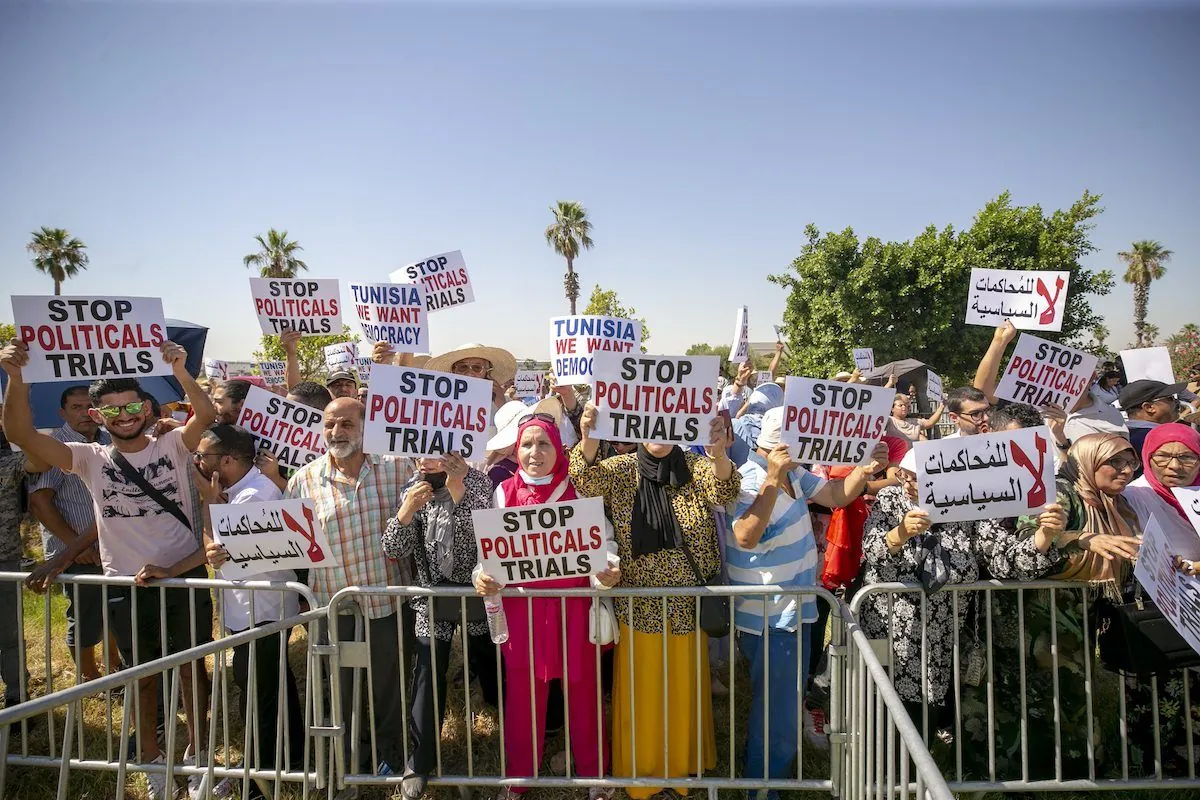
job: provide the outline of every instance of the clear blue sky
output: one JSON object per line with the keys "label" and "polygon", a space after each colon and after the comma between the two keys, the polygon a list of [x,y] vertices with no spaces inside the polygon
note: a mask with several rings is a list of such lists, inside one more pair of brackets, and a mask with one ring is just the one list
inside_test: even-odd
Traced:
{"label": "clear blue sky", "polygon": [[[259,338],[241,257],[253,249],[253,235],[275,225],[301,241],[313,276],[378,281],[404,263],[445,250],[463,249],[474,278],[477,304],[433,316],[435,350],[478,339],[509,347],[522,357],[546,355],[546,317],[567,312],[561,284],[563,265],[541,239],[553,200],[577,199],[590,210],[597,246],[577,262],[586,298],[595,282],[614,289],[652,325],[654,352],[679,353],[691,342],[731,340],[736,305],[750,306],[753,339],[768,339],[786,298],[765,276],[783,270],[800,249],[804,224],[906,240],[930,223],[966,227],[979,206],[1006,188],[1018,203],[1062,208],[1088,188],[1104,195],[1090,267],[1119,269],[1115,253],[1140,237],[1157,239],[1176,252],[1167,278],[1152,289],[1151,320],[1166,333],[1197,319],[1200,197],[1198,9],[989,10],[712,6],[673,4],[581,9],[422,8],[394,3],[0,5],[0,270],[8,294],[49,294],[52,283],[32,270],[24,246],[39,225],[65,227],[88,243],[92,268],[66,285],[68,294],[161,295],[166,314],[211,325],[209,356],[246,359]],[[1132,339],[1131,290],[1119,282],[1114,295],[1099,302],[1118,346]]]}

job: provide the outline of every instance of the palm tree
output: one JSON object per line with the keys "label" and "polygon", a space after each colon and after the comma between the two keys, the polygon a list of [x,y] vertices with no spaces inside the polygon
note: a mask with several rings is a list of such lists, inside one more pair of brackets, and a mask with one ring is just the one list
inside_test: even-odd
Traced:
{"label": "palm tree", "polygon": [[545,230],[546,241],[557,253],[565,258],[567,263],[567,270],[564,280],[565,293],[570,303],[570,315],[576,315],[576,303],[579,296],[579,281],[572,264],[580,252],[580,248],[589,249],[593,248],[593,242],[589,235],[593,226],[587,218],[587,210],[577,201],[558,201],[551,209],[556,221]]}
{"label": "palm tree", "polygon": [[254,237],[262,249],[259,252],[247,255],[243,258],[245,267],[258,267],[262,278],[294,278],[299,271],[306,271],[308,268],[306,263],[298,259],[295,254],[303,248],[296,242],[287,240],[287,231],[277,231],[272,228],[267,231],[266,238],[261,234]]}
{"label": "palm tree", "polygon": [[1130,251],[1119,252],[1117,257],[1127,265],[1123,279],[1134,286],[1135,329],[1138,347],[1144,347],[1147,339],[1146,315],[1148,308],[1150,282],[1163,278],[1165,272],[1164,263],[1170,260],[1172,252],[1164,248],[1159,242],[1150,240],[1135,241]]}
{"label": "palm tree", "polygon": [[40,231],[34,232],[31,240],[26,249],[34,256],[33,263],[37,270],[50,276],[54,282],[54,295],[61,295],[61,285],[67,279],[73,277],[81,270],[86,269],[89,263],[89,256],[85,253],[86,245],[63,229],[54,229],[43,226]]}

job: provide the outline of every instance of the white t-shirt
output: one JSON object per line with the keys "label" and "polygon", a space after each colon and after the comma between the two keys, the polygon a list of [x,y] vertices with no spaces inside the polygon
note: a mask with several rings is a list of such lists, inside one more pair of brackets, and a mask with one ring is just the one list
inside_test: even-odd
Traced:
{"label": "white t-shirt", "polygon": [[[275,621],[298,614],[298,594],[292,591],[280,592],[261,590],[233,589],[222,590],[223,623],[230,632],[240,632],[254,625]],[[236,504],[274,501],[283,499],[283,492],[256,467],[252,466],[239,482],[228,488],[227,492],[229,504]],[[295,581],[297,577],[294,570],[275,570],[254,575],[248,580],[279,582]],[[216,575],[219,579],[237,580],[217,569]],[[254,620],[251,624],[251,594],[253,598]]]}
{"label": "white t-shirt", "polygon": [[[125,476],[109,455],[109,447],[96,443],[67,442],[72,454],[71,472],[81,478],[93,496],[101,559],[106,575],[134,575],[144,566],[150,564],[168,567],[193,553],[199,545],[194,528],[186,526]],[[149,445],[139,452],[124,454],[129,463],[153,486],[178,505],[188,519],[194,521],[198,515],[193,499],[191,455],[183,442],[183,428],[176,428],[159,437],[151,437]]]}

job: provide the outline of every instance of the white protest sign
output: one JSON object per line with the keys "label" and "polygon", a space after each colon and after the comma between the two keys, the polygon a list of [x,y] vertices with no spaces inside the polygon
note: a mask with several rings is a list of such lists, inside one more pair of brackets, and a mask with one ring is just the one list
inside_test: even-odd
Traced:
{"label": "white protest sign", "polygon": [[939,375],[931,370],[927,370],[927,375],[926,392],[931,404],[935,407],[943,401],[944,394],[942,381]]}
{"label": "white protest sign", "polygon": [[541,370],[518,370],[513,381],[517,399],[540,398],[544,395],[545,376]]}
{"label": "white protest sign", "polygon": [[354,371],[357,366],[358,353],[356,345],[352,342],[343,342],[323,347],[327,371],[331,374],[339,371]]}
{"label": "white protest sign", "polygon": [[777,341],[782,341],[782,334],[783,330],[781,326],[775,325],[777,326],[773,326],[777,337]]}
{"label": "white protest sign", "polygon": [[997,397],[1038,407],[1054,404],[1069,412],[1080,397],[1088,391],[1097,361],[1097,357],[1065,345],[1047,341],[1027,333],[1021,333],[1012,357],[1003,371],[995,393]]}
{"label": "white protest sign", "polygon": [[1127,382],[1143,379],[1155,380],[1169,385],[1176,383],[1174,375],[1169,352],[1166,347],[1151,347],[1119,351]]}
{"label": "white protest sign", "polygon": [[473,302],[475,297],[462,252],[457,250],[427,258],[405,266],[389,275],[389,279],[394,283],[418,282],[424,290],[426,309],[430,312]]}
{"label": "white protest sign", "polygon": [[773,374],[769,371],[757,371],[755,377],[755,385],[760,386],[774,382]]}
{"label": "white protest sign", "polygon": [[205,358],[203,362],[203,370],[206,377],[213,380],[228,380],[228,363],[222,360]]}
{"label": "white protest sign", "polygon": [[593,438],[602,440],[690,445],[708,445],[711,438],[710,426],[717,410],[716,384],[720,361],[719,356],[694,356],[688,357],[654,356],[602,352],[595,354],[592,400],[599,412]]}
{"label": "white protest sign", "polygon": [[993,519],[1040,514],[1046,504],[1055,502],[1054,445],[1048,429],[1044,426],[915,443],[918,489],[918,506],[928,512],[933,523]]}
{"label": "white protest sign", "polygon": [[305,465],[325,453],[326,449],[323,437],[323,411],[303,404],[291,401],[265,389],[251,385],[242,407],[237,424],[247,429],[258,441],[259,449],[271,452],[282,465],[294,469]]}
{"label": "white protest sign", "polygon": [[290,569],[316,569],[336,566],[326,534],[316,520],[311,501],[297,499],[210,506],[214,540],[226,549],[231,559],[220,569],[223,577],[235,580],[265,572]]}
{"label": "white protest sign", "polygon": [[415,353],[428,351],[428,333],[424,294],[422,287],[415,283],[367,284],[351,283],[350,288],[356,315],[365,338],[369,342],[387,342],[394,352]]}
{"label": "white protest sign", "polygon": [[1200,487],[1178,487],[1170,489],[1183,508],[1188,520],[1197,534],[1194,541],[1182,542],[1170,542],[1177,549],[1176,554],[1193,560],[1200,559]]}
{"label": "white protest sign", "polygon": [[286,385],[286,361],[261,361],[257,363],[259,374],[263,377],[265,382],[270,386],[282,386]]}
{"label": "white protest sign", "polygon": [[411,456],[441,456],[449,452],[459,453],[468,461],[480,459],[485,448],[492,407],[492,381],[393,365],[376,364],[373,368],[370,388],[367,399],[367,415],[364,433],[364,450],[368,453]]}
{"label": "white protest sign", "polygon": [[356,367],[359,378],[359,382],[362,384],[369,382],[373,362],[371,358],[359,355],[356,359]]}
{"label": "white protest sign", "polygon": [[971,273],[971,282],[967,301],[966,324],[997,327],[1010,319],[1016,328],[1026,330],[1061,331],[1067,298],[1070,273],[1063,271],[1021,271],[974,268]]}
{"label": "white protest sign", "polygon": [[875,444],[879,442],[886,429],[896,391],[865,384],[853,384],[790,376],[786,379],[784,395],[784,416],[781,442],[789,445],[794,458],[803,463],[834,465],[862,465],[868,461]]}
{"label": "white protest sign", "polygon": [[1144,527],[1134,573],[1135,577],[1165,617],[1194,650],[1200,653],[1200,577],[1184,575],[1173,567],[1174,554],[1165,539],[1160,525],[1153,515]]}
{"label": "white protest sign", "polygon": [[593,376],[593,353],[607,351],[626,353],[640,352],[642,328],[640,321],[604,316],[565,316],[550,319],[550,337],[553,373],[559,385],[589,383]]}
{"label": "white protest sign", "polygon": [[748,306],[743,306],[738,309],[733,339],[728,360],[731,363],[741,364],[750,361],[748,317]]}
{"label": "white protest sign", "polygon": [[593,576],[607,568],[607,529],[602,498],[597,497],[557,503],[471,511],[480,563],[484,572],[504,585],[533,583],[564,578]]}
{"label": "white protest sign", "polygon": [[874,370],[875,366],[875,360],[872,348],[853,348],[853,355],[855,366],[859,371],[865,373]]}
{"label": "white protest sign", "polygon": [[22,369],[23,379],[29,383],[50,382],[127,376],[136,378],[172,374],[172,367],[162,359],[160,347],[168,337],[160,298],[95,296],[13,296],[11,300],[16,338],[28,346],[28,362]]}

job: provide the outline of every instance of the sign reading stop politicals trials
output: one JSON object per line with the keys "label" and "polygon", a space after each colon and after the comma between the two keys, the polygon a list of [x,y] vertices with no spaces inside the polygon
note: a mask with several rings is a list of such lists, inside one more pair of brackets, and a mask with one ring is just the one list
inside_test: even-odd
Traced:
{"label": "sign reading stop politicals trials", "polygon": [[429,351],[424,291],[417,283],[363,284],[351,283],[350,288],[357,318],[367,342],[387,342],[394,352],[415,353]]}
{"label": "sign reading stop politicals trials", "polygon": [[303,466],[324,454],[326,449],[323,437],[323,411],[295,402],[251,384],[237,424],[245,428],[256,438],[259,449],[269,451],[283,465],[294,469]]}
{"label": "sign reading stop politicals trials", "polygon": [[858,466],[866,463],[885,430],[895,394],[894,390],[862,384],[853,384],[790,376],[785,382],[783,427],[781,441],[789,446],[794,459],[803,463]]}
{"label": "sign reading stop politicals trials", "polygon": [[342,332],[340,296],[337,279],[306,279],[250,278],[252,296],[262,331],[270,336],[290,330],[298,331],[304,336],[330,335]]}
{"label": "sign reading stop politicals trials", "polygon": [[599,352],[635,353],[640,351],[642,328],[640,321],[613,317],[585,315],[551,318],[550,323],[550,340],[553,359],[552,367],[557,384],[579,384],[592,382],[593,374],[593,355]]}
{"label": "sign reading stop politicals trials", "polygon": [[226,549],[230,558],[220,569],[221,578],[236,580],[274,570],[324,568],[336,566],[327,536],[315,516],[311,500],[295,499],[235,504],[219,504],[210,507],[214,540]]}
{"label": "sign reading stop politicals trials", "polygon": [[364,433],[364,451],[375,454],[437,457],[453,451],[469,461],[481,459],[485,450],[492,403],[492,381],[393,365],[377,364],[373,368],[367,403],[367,415]]}
{"label": "sign reading stop politicals trials", "polygon": [[469,303],[474,301],[473,289],[462,252],[457,250],[430,257],[408,265],[390,274],[389,279],[394,283],[418,283],[424,291],[427,312],[431,312]]}
{"label": "sign reading stop politicals trials", "polygon": [[1088,391],[1097,361],[1096,356],[1064,345],[1047,341],[1023,332],[1018,340],[1012,357],[1003,372],[995,393],[997,397],[1038,407],[1056,405],[1069,412],[1080,397]]}
{"label": "sign reading stop politicals trials", "polygon": [[607,568],[608,531],[601,497],[511,508],[475,510],[472,515],[479,559],[484,572],[503,584],[523,584],[572,577],[591,577]]}
{"label": "sign reading stop politicals trials", "polygon": [[1070,273],[1063,271],[1021,271],[973,268],[965,318],[966,324],[997,327],[1010,319],[1016,328],[1026,330],[1061,331],[1065,310]]}
{"label": "sign reading stop politicals trials", "polygon": [[598,411],[596,429],[592,436],[599,440],[687,445],[709,445],[711,437],[710,425],[716,414],[716,386],[720,360],[717,356],[672,357],[668,356],[628,355],[612,352],[602,352],[594,354],[594,378],[592,384],[592,400]]}
{"label": "sign reading stop politicals trials", "polygon": [[1046,504],[1056,500],[1053,445],[1048,427],[1038,427],[915,443],[918,489],[918,506],[928,512],[933,523],[994,519],[1040,514]]}
{"label": "sign reading stop politicals trials", "polygon": [[518,399],[526,399],[541,398],[544,393],[545,376],[541,370],[518,370],[514,380],[514,388]]}
{"label": "sign reading stop politicals trials", "polygon": [[265,382],[270,386],[282,386],[286,385],[286,361],[259,361],[258,366],[259,374],[263,377]]}
{"label": "sign reading stop politicals trials", "polygon": [[172,374],[172,367],[162,359],[160,347],[167,338],[161,299],[134,297],[33,296],[12,296],[12,301],[16,338],[27,345],[29,360],[23,369],[24,380],[30,383],[93,379],[125,376],[137,378]]}

